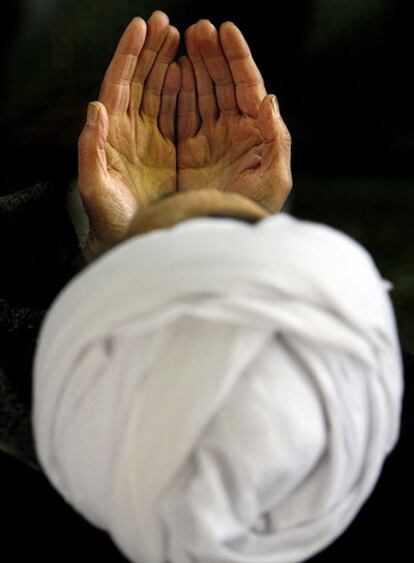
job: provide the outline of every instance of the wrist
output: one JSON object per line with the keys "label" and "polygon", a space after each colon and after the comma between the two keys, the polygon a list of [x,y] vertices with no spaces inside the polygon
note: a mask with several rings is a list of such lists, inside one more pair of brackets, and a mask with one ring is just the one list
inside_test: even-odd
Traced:
{"label": "wrist", "polygon": [[90,236],[87,241],[86,245],[82,248],[82,255],[87,265],[101,256],[111,248],[115,245],[104,244],[100,243],[94,238]]}
{"label": "wrist", "polygon": [[199,189],[190,191],[178,192],[171,197],[166,198],[158,203],[137,213],[131,222],[126,234],[126,238],[145,233],[155,229],[169,228],[182,221],[192,218],[216,214],[221,215],[230,215],[243,218],[260,220],[271,214],[258,204],[242,195],[237,193],[233,193],[210,189]]}

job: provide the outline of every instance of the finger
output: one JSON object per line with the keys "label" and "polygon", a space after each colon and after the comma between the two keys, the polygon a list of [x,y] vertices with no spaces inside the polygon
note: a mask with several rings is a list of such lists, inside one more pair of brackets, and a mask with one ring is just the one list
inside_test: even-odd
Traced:
{"label": "finger", "polygon": [[250,49],[240,30],[231,22],[224,22],[220,28],[220,41],[225,55],[229,63],[234,81],[236,85],[236,97],[238,106],[241,112],[255,118],[257,117],[260,105],[263,99],[266,95],[266,91],[261,74],[252,57]]}
{"label": "finger", "polygon": [[195,76],[192,64],[188,57],[184,56],[179,60],[181,71],[181,87],[178,100],[178,113],[177,126],[178,140],[182,141],[196,134],[200,126],[200,118],[196,93],[196,85]]}
{"label": "finger", "polygon": [[107,175],[107,161],[105,147],[108,138],[109,122],[108,114],[104,105],[98,101],[89,103],[87,117],[87,121],[80,135],[78,143],[78,186],[81,197],[86,199],[93,194],[100,182]]}
{"label": "finger", "polygon": [[206,122],[212,121],[218,119],[218,107],[212,80],[206,68],[198,48],[195,35],[195,29],[196,23],[187,29],[185,37],[187,52],[193,66],[196,82],[197,98],[201,119]]}
{"label": "finger", "polygon": [[169,20],[167,15],[163,11],[156,10],[151,16],[147,23],[147,33],[144,46],[138,58],[136,66],[133,75],[131,85],[131,96],[130,109],[140,109],[143,91],[145,82],[149,74],[160,49],[161,48],[168,33],[169,27]]}
{"label": "finger", "polygon": [[130,23],[127,27],[119,42],[111,62],[105,74],[98,99],[106,106],[108,113],[112,115],[124,113],[128,108],[130,97],[130,84],[136,65],[138,57],[144,44],[147,30],[146,22],[143,19],[136,17]]}
{"label": "finger", "polygon": [[175,131],[177,99],[181,84],[181,71],[179,65],[174,62],[168,67],[162,92],[160,113],[159,120],[159,128],[164,137],[174,142],[175,140]]}
{"label": "finger", "polygon": [[195,31],[196,42],[208,73],[214,83],[216,96],[218,105],[221,112],[240,113],[237,106],[235,85],[229,65],[221,47],[217,30],[211,22],[207,20],[201,20],[196,24]]}
{"label": "finger", "polygon": [[154,62],[153,66],[145,83],[143,93],[140,112],[150,117],[157,118],[160,110],[161,100],[161,94],[163,87],[165,77],[169,66],[176,54],[178,48],[180,35],[177,29],[173,26],[169,26],[169,30]]}
{"label": "finger", "polygon": [[262,163],[263,169],[269,171],[274,178],[274,186],[278,187],[277,194],[275,191],[275,201],[273,202],[276,208],[280,197],[285,197],[292,187],[291,164],[291,136],[281,116],[276,96],[269,95],[264,98],[259,110],[258,117],[258,124],[259,130],[264,140],[264,145],[262,155]]}

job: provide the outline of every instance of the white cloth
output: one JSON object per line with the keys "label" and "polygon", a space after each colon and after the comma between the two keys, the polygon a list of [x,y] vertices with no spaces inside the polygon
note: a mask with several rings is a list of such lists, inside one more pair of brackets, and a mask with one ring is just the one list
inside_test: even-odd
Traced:
{"label": "white cloth", "polygon": [[37,450],[42,466],[53,485],[76,510],[97,527],[107,530],[126,557],[136,563],[286,563],[304,561],[336,539],[349,525],[374,488],[386,457],[398,441],[403,390],[402,363],[393,309],[384,282],[367,251],[349,237],[329,227],[280,213],[251,226],[234,219],[198,218],[126,241],[81,271],[57,296],[43,323],[35,355],[33,423]]}

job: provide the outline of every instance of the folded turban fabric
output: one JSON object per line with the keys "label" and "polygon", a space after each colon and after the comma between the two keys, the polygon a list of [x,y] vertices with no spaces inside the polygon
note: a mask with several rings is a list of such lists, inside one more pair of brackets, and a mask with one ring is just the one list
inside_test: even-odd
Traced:
{"label": "folded turban fabric", "polygon": [[304,561],[328,545],[348,527],[376,485],[385,459],[398,441],[403,390],[402,361],[393,309],[388,294],[391,285],[381,277],[369,253],[354,240],[332,228],[279,213],[250,226],[235,219],[200,217],[124,241],[80,272],[57,296],[43,323],[35,355],[33,421],[37,453],[47,477],[68,503],[91,523],[108,532],[122,553],[136,563],[286,563]]}

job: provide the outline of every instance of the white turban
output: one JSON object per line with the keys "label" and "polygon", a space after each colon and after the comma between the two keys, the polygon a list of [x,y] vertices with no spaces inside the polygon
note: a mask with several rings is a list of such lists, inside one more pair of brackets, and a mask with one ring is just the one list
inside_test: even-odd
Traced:
{"label": "white turban", "polygon": [[402,363],[394,314],[388,294],[389,284],[383,280],[366,250],[348,236],[326,226],[299,220],[280,212],[252,226],[234,219],[198,218],[124,241],[77,275],[57,296],[43,323],[35,356],[33,424],[39,461],[52,484],[71,505],[91,523],[108,532],[122,553],[134,563],[287,563],[304,561],[336,539],[349,525],[376,485],[385,459],[398,441],[403,390]]}

